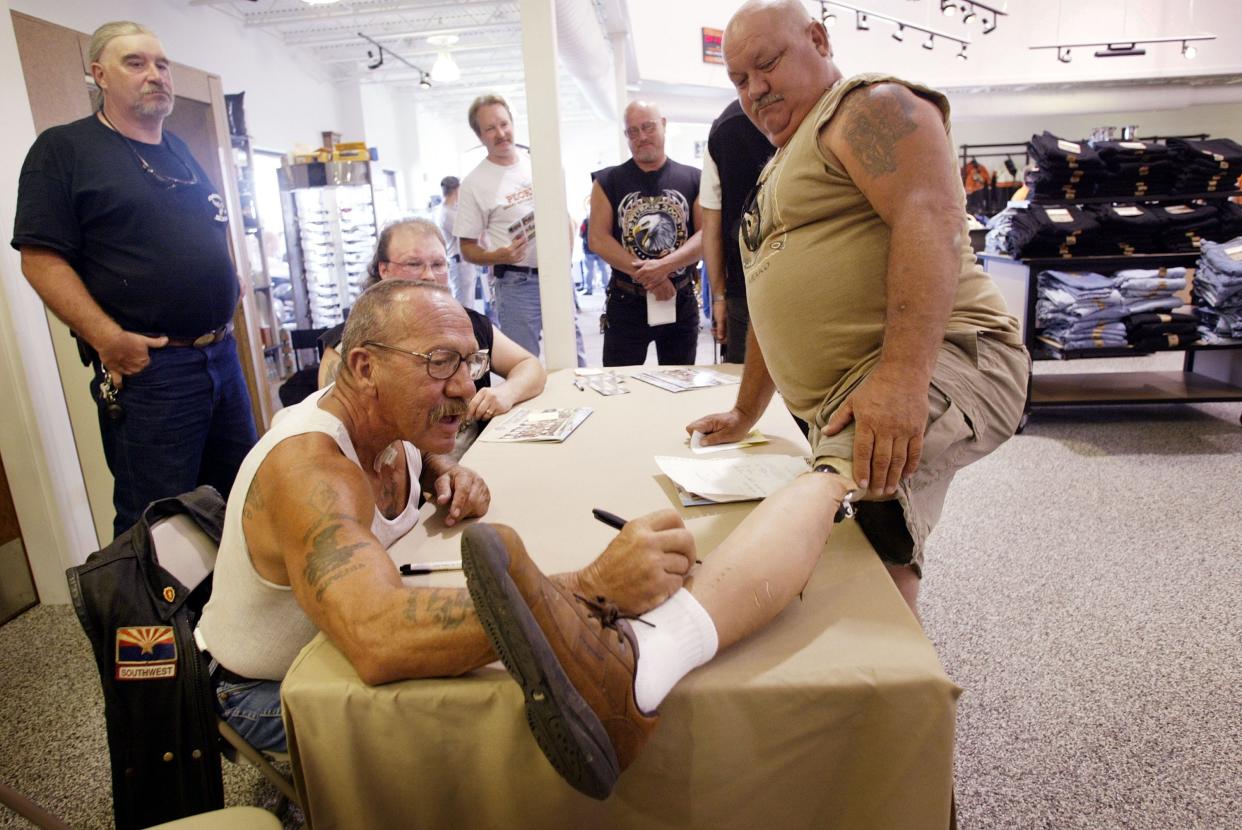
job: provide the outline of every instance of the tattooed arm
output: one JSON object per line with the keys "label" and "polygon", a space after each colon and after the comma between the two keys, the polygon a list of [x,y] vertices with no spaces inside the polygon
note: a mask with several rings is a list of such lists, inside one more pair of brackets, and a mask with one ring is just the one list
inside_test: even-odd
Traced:
{"label": "tattooed arm", "polygon": [[494,656],[465,589],[405,587],[391,558],[370,530],[376,496],[361,469],[343,456],[330,437],[310,433],[285,440],[265,459],[247,496],[242,523],[255,568],[267,580],[292,586],[296,599],[312,621],[340,648],[365,683],[377,684],[405,678],[458,675],[493,661]]}
{"label": "tattooed arm", "polygon": [[965,228],[960,184],[943,117],[937,107],[900,84],[866,85],[848,95],[835,118],[819,134],[820,147],[839,161],[891,231],[886,281],[886,318],[882,357],[868,379],[848,398],[825,427],[827,434],[841,431],[852,418],[856,423],[854,478],[874,494],[893,494],[900,479],[914,474],[918,467],[928,412],[927,391],[948,317],[953,305],[961,263],[961,235]]}

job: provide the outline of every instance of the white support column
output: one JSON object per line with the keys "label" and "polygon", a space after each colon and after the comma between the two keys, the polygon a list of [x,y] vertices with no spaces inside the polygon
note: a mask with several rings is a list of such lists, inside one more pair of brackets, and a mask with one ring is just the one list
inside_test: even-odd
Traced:
{"label": "white support column", "polygon": [[627,34],[623,32],[613,32],[608,35],[612,48],[614,72],[616,107],[618,115],[617,135],[618,145],[618,163],[624,162],[629,156],[629,147],[622,131],[624,124],[624,111],[629,102],[627,77],[628,73],[627,48]]}
{"label": "white support column", "polygon": [[554,0],[520,0],[525,83],[535,199],[537,253],[540,277],[544,359],[549,370],[576,367],[571,265],[572,259],[572,233],[567,205],[561,152],[555,15]]}

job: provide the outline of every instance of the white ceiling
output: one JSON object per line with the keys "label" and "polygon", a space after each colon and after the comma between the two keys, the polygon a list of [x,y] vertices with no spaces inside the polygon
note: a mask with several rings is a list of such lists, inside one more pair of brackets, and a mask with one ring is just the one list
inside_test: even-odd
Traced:
{"label": "white ceiling", "polygon": [[[482,89],[503,94],[517,109],[525,111],[519,4],[516,0],[348,0],[326,5],[310,5],[302,0],[186,0],[191,6],[210,6],[241,21],[242,25],[269,33],[287,48],[302,52],[332,80],[357,79],[364,83],[380,83],[395,87],[404,95],[413,96],[424,110],[457,118]],[[560,89],[562,119],[570,121],[595,117],[579,87],[562,65]],[[419,87],[420,73],[406,63],[430,73],[439,51],[448,51],[460,68],[462,79],[452,83],[432,83],[430,90]],[[432,45],[427,38],[438,35],[457,36],[457,42],[447,47]],[[383,46],[383,63],[372,70],[380,51],[359,35],[365,35]],[[589,0],[602,24],[604,17],[603,0]]]}

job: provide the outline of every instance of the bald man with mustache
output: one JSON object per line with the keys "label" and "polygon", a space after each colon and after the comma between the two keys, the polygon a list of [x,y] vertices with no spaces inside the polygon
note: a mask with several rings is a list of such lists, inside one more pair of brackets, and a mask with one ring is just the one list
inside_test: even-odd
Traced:
{"label": "bald man with mustache", "polygon": [[1023,409],[1029,365],[1016,323],[994,284],[976,263],[967,235],[964,196],[949,138],[949,104],[944,95],[921,85],[878,73],[845,77],[835,64],[826,29],[797,0],[751,0],[732,17],[724,37],[725,64],[743,110],[778,150],[762,172],[742,219],[739,239],[752,323],[742,384],[734,409],[693,421],[686,429],[706,434],[705,444],[734,441],[747,433],[778,389],[793,413],[809,423],[815,465],[860,491],[857,520],[915,615],[924,549],[956,470],[991,452],[1014,433]]}

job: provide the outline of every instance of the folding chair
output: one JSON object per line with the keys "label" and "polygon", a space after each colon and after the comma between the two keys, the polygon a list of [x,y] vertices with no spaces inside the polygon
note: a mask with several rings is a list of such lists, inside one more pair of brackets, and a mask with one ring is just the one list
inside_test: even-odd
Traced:
{"label": "folding chair", "polygon": [[131,529],[66,573],[75,610],[92,646],[103,687],[111,769],[114,816],[118,827],[130,830],[222,808],[223,800],[220,754],[235,761],[238,750],[280,791],[279,812],[289,800],[299,803],[294,787],[264,757],[218,719],[207,659],[194,642],[193,628],[210,593],[225,505],[219,493],[206,484],[189,493],[152,502]]}
{"label": "folding chair", "polygon": [[[160,520],[152,525],[151,534],[155,552],[160,565],[191,591],[209,577],[214,570],[218,549],[214,541],[188,515],[178,514]],[[252,746],[224,720],[217,718],[217,728],[222,739],[229,745],[222,752],[232,763],[240,763],[238,755],[257,768],[265,778],[275,786],[281,795],[274,811],[279,814],[289,800],[301,809],[301,802],[291,781],[271,764],[272,760],[289,763],[289,753],[261,751]]]}

